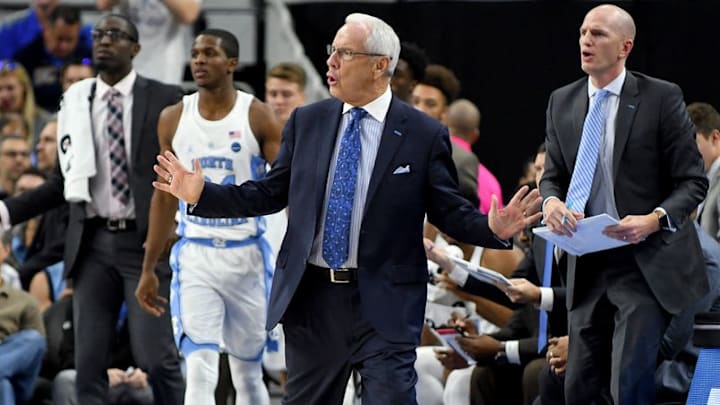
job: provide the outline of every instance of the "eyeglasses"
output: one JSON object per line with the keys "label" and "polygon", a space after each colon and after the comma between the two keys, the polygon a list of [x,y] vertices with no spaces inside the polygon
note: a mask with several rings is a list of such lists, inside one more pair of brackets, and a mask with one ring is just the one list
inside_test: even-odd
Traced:
{"label": "eyeglasses", "polygon": [[390,56],[381,54],[355,51],[348,49],[340,48],[336,48],[331,45],[326,45],[327,56],[330,56],[336,54],[344,61],[350,61],[356,56]]}
{"label": "eyeglasses", "polygon": [[116,42],[120,39],[124,39],[128,40],[132,42],[137,42],[137,39],[129,34],[122,31],[116,29],[102,30],[96,29],[91,30],[91,36],[93,41],[100,41],[106,36],[108,36],[112,43]]}
{"label": "eyeglasses", "polygon": [[10,60],[0,60],[0,71],[13,71],[17,66],[18,68],[18,63],[14,61]]}
{"label": "eyeglasses", "polygon": [[12,159],[20,157],[23,158],[27,158],[30,156],[30,152],[26,151],[17,151],[10,150],[6,151],[3,151],[1,155]]}

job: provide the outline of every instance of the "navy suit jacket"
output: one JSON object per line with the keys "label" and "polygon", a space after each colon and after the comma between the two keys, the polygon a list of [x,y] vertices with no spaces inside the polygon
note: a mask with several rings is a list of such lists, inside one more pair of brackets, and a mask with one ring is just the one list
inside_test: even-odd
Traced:
{"label": "navy suit jacket", "polygon": [[[358,259],[358,287],[360,291],[362,314],[386,340],[418,344],[424,316],[426,298],[427,266],[422,240],[423,220],[426,212],[430,222],[456,239],[473,244],[497,248],[506,247],[490,231],[486,218],[459,194],[455,169],[451,157],[449,136],[445,127],[435,120],[393,97],[387,114],[381,141],[370,181],[359,238]],[[281,320],[302,278],[320,221],[328,173],[342,113],[342,101],[329,99],[296,109],[284,128],[282,145],[273,168],[263,180],[225,186],[206,183],[199,202],[191,214],[208,217],[254,216],[269,214],[289,206],[288,228],[278,257],[270,300],[267,327],[271,328]],[[410,166],[410,173],[393,174],[397,166]]]}

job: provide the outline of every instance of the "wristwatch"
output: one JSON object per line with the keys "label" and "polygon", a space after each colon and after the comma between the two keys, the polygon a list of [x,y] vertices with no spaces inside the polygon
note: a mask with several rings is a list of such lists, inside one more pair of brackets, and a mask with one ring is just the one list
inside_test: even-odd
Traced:
{"label": "wristwatch", "polygon": [[656,210],[653,212],[657,215],[659,224],[661,229],[664,230],[671,230],[671,228],[670,221],[668,216],[664,211],[660,210]]}

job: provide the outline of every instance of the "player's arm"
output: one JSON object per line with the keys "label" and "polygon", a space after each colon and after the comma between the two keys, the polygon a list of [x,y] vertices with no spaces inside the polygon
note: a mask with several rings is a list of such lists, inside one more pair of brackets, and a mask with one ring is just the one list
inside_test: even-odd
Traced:
{"label": "player's arm", "polygon": [[[178,200],[171,194],[155,190],[152,196],[149,211],[149,223],[145,247],[145,253],[142,266],[142,274],[135,294],[141,307],[152,315],[160,316],[165,310],[164,306],[167,302],[166,298],[157,295],[159,282],[155,272],[156,265],[165,248],[174,224],[174,218],[178,205]],[[161,153],[165,151],[173,151],[172,142],[182,111],[183,105],[181,101],[180,103],[167,107],[161,112],[158,123],[158,139]],[[158,182],[167,180],[158,178]]]}
{"label": "player's arm", "polygon": [[266,104],[254,98],[250,107],[249,116],[251,128],[261,148],[262,154],[266,161],[272,164],[275,160],[280,147],[282,127],[271,108]]}

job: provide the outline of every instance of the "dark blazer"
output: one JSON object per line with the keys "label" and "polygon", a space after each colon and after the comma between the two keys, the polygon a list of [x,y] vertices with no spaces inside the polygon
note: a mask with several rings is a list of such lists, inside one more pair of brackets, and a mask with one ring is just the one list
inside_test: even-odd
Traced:
{"label": "dark blazer", "polygon": [[[137,228],[136,233],[139,241],[144,241],[147,233],[150,200],[153,192],[152,182],[155,178],[153,168],[159,149],[157,134],[157,124],[160,113],[164,107],[177,103],[182,98],[182,91],[179,87],[144,78],[138,75],[133,88],[131,170],[129,174],[129,182],[134,200]],[[41,186],[16,197],[5,200],[12,224],[17,224],[64,203],[64,180],[58,166],[55,174]],[[65,267],[65,277],[73,277],[76,262],[80,249],[85,223],[85,203],[69,203],[69,219],[64,253]]]}
{"label": "dark blazer", "polygon": [[[393,97],[387,116],[369,187],[359,239],[358,262],[358,285],[363,316],[388,341],[418,343],[423,322],[426,297],[427,265],[422,240],[423,219],[426,212],[430,222],[453,237],[469,243],[497,248],[505,247],[489,230],[486,217],[482,215],[458,193],[456,174],[451,157],[448,132],[440,123]],[[269,329],[282,318],[304,273],[321,215],[330,163],[342,112],[342,103],[336,99],[329,99],[295,110],[284,129],[283,140],[276,162],[266,178],[256,182],[247,182],[239,186],[223,186],[206,183],[199,202],[191,214],[210,217],[247,216],[265,215],[289,206],[289,221],[286,235],[279,253],[272,288],[267,325]],[[392,174],[397,167],[410,165],[410,174]]]}
{"label": "dark blazer", "polygon": [[488,335],[500,341],[518,340],[518,352],[522,366],[533,360],[542,356],[537,349],[539,320],[538,311],[533,305],[523,304],[513,311],[513,314],[506,326],[495,332]]}
{"label": "dark blazer", "polygon": [[[661,231],[651,234],[646,240],[632,247],[635,259],[651,290],[662,307],[670,313],[676,313],[707,294],[708,288],[703,259],[698,239],[688,216],[704,198],[708,184],[695,140],[695,130],[686,110],[681,90],[677,85],[628,70],[617,112],[613,158],[614,194],[619,217],[648,214],[659,206],[665,209],[677,228],[677,232]],[[540,184],[541,195],[545,198],[553,196],[565,200],[581,137],[583,124],[588,107],[587,77],[552,92],[547,111],[547,149],[544,175]],[[573,308],[573,289],[575,285],[575,268],[571,265],[568,269],[568,307]]]}

